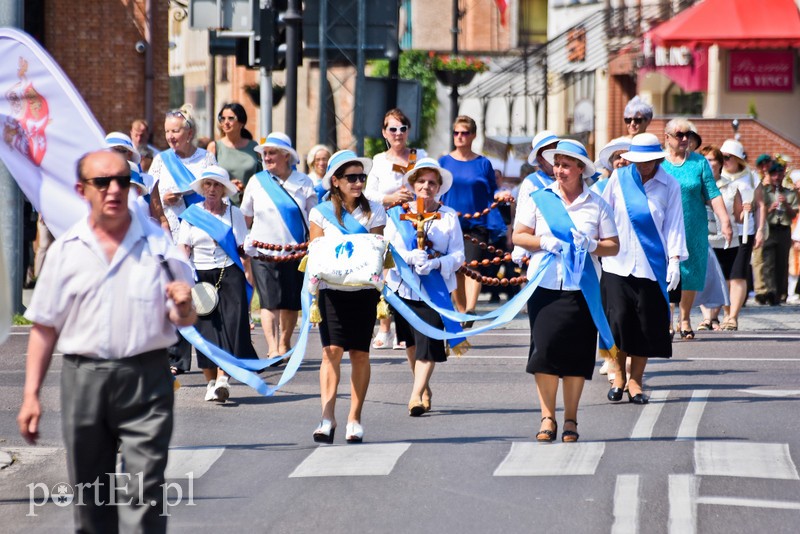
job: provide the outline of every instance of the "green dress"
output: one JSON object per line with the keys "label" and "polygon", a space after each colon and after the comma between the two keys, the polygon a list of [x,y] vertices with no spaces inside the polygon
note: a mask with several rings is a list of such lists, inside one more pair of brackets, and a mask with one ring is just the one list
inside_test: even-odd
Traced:
{"label": "green dress", "polygon": [[228,171],[231,179],[238,179],[246,186],[250,177],[261,170],[260,155],[253,150],[259,145],[253,140],[249,140],[246,146],[240,149],[233,149],[228,147],[220,140],[215,143],[216,149],[216,156],[218,165]]}
{"label": "green dress", "polygon": [[662,164],[662,168],[679,182],[681,190],[687,248],[689,255],[688,259],[681,263],[681,289],[689,291],[702,291],[705,283],[708,249],[708,237],[706,203],[721,194],[716,185],[711,168],[704,156],[689,151],[684,162],[679,165],[675,165],[666,160]]}

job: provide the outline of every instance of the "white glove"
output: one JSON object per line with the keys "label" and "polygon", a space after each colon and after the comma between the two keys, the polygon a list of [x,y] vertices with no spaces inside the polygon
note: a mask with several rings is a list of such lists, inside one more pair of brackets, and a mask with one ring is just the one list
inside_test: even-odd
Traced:
{"label": "white glove", "polygon": [[560,254],[562,250],[562,244],[563,242],[554,236],[550,235],[545,235],[540,237],[540,241],[539,245],[542,250],[556,254]]}
{"label": "white glove", "polygon": [[675,258],[670,258],[667,268],[666,280],[667,284],[667,290],[672,291],[676,289],[680,281],[680,261]]}
{"label": "white glove", "polygon": [[415,249],[410,252],[406,260],[406,263],[413,266],[422,264],[428,260],[428,256],[426,251],[419,249]]}
{"label": "white glove", "polygon": [[428,259],[426,262],[416,265],[415,270],[418,275],[427,275],[432,271],[440,268],[441,262],[439,258]]}
{"label": "white glove", "polygon": [[571,231],[576,249],[581,250],[585,250],[590,253],[594,252],[598,245],[598,241],[577,230],[573,228]]}

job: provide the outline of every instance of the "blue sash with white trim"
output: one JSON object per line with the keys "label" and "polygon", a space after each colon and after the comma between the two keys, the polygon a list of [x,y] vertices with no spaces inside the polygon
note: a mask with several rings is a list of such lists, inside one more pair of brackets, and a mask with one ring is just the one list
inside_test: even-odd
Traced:
{"label": "blue sash with white trim", "polygon": [[201,201],[205,198],[193,191],[190,184],[195,181],[197,177],[184,165],[172,148],[161,152],[162,161],[175,182],[179,190],[183,193],[190,191],[193,193],[183,195],[183,199],[187,207]]}
{"label": "blue sash with white trim", "polygon": [[344,224],[341,224],[336,217],[332,201],[327,201],[317,205],[317,210],[343,234],[347,235],[351,234],[370,233],[356,218],[345,209],[342,210],[342,220]]}
{"label": "blue sash with white trim", "polygon": [[286,189],[282,187],[272,175],[266,171],[262,171],[254,175],[273,202],[280,215],[290,232],[294,240],[298,243],[303,243],[306,239],[306,234],[304,216],[299,207]]}
{"label": "blue sash with white trim", "polygon": [[[587,250],[576,250],[571,230],[576,227],[557,193],[551,189],[541,189],[531,194],[531,195],[554,236],[563,242],[569,243],[568,259],[572,256],[587,255]],[[583,294],[596,327],[600,338],[599,345],[601,352],[607,351],[613,356],[616,352],[615,342],[606,316],[602,304],[599,281],[592,262],[590,260],[584,262],[580,274],[579,286]],[[564,266],[567,271],[574,262],[566,261]]]}
{"label": "blue sash with white trim", "polygon": [[617,175],[629,218],[636,235],[668,305],[669,302],[666,279],[667,265],[667,255],[651,213],[642,181],[636,166],[632,164],[617,170]]}

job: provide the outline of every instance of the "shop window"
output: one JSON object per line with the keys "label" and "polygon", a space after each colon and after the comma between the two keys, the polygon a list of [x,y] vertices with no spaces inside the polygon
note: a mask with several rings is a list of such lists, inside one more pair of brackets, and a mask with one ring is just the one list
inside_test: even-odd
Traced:
{"label": "shop window", "polygon": [[673,115],[702,115],[704,104],[704,94],[700,92],[684,93],[680,93],[668,95],[666,100],[667,106],[666,114]]}
{"label": "shop window", "polygon": [[547,0],[520,0],[519,5],[519,46],[543,43],[547,41],[547,28],[548,4]]}

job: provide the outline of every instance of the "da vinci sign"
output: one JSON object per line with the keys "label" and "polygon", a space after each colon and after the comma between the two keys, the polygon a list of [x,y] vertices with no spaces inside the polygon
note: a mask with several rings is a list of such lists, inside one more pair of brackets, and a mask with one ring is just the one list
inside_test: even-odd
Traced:
{"label": "da vinci sign", "polygon": [[794,51],[731,51],[729,56],[728,87],[731,92],[794,92]]}

